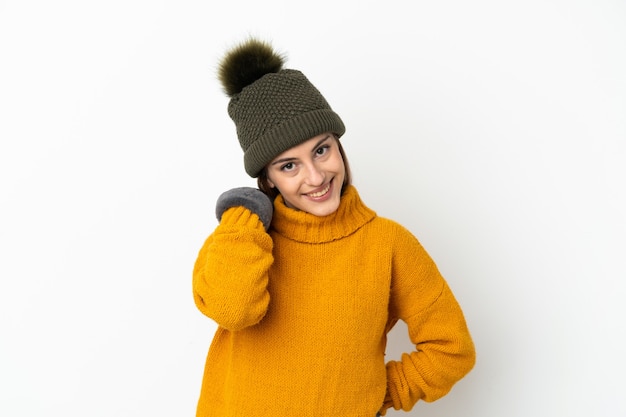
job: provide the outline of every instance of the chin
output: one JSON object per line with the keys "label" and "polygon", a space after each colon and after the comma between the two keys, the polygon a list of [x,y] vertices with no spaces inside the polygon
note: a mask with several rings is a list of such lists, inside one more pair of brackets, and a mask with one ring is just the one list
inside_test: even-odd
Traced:
{"label": "chin", "polygon": [[331,200],[327,202],[322,205],[316,205],[308,207],[306,211],[316,216],[320,217],[327,216],[336,212],[340,204],[340,196]]}

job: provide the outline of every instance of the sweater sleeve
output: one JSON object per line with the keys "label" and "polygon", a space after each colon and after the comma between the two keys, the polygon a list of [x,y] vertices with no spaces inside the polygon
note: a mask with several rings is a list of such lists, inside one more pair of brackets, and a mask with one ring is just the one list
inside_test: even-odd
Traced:
{"label": "sweater sleeve", "polygon": [[195,304],[202,313],[214,320],[222,327],[234,331],[257,324],[264,316],[269,305],[268,280],[268,271],[273,262],[273,242],[257,215],[243,207],[233,207],[224,212],[220,223],[201,248],[194,267],[192,285]]}
{"label": "sweater sleeve", "polygon": [[456,299],[431,258],[417,240],[407,232],[401,240],[394,256],[390,309],[390,323],[400,319],[407,324],[410,340],[416,347],[415,351],[402,354],[401,359],[390,361],[386,364],[387,372],[387,394],[381,411],[383,415],[389,407],[409,411],[418,400],[432,402],[446,395],[457,381],[464,377],[473,367],[475,362],[475,349],[463,313]]}

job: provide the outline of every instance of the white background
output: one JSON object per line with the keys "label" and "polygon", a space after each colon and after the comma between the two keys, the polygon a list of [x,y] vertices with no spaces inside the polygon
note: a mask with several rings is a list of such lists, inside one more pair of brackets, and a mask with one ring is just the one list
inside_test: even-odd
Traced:
{"label": "white background", "polygon": [[[431,253],[463,306],[479,354],[476,368],[443,399],[431,404],[419,403],[409,415],[437,417],[626,416],[625,285],[626,2],[617,0],[543,1],[276,1],[0,1],[0,416],[193,416],[205,358],[215,325],[196,310],[191,296],[191,268],[202,242],[215,226],[213,204],[222,190],[255,183],[245,175],[234,127],[226,112],[227,101],[215,77],[215,65],[226,49],[251,34],[267,39],[289,56],[287,66],[304,71],[348,125],[344,143],[362,199],[382,216],[393,218],[411,230]],[[408,348],[401,325],[391,337],[390,358]]]}

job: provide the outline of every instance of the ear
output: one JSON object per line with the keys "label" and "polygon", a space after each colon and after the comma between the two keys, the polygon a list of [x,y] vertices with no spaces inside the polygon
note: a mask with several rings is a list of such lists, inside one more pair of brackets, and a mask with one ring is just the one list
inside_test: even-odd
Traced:
{"label": "ear", "polygon": [[269,179],[269,178],[268,176],[267,181],[268,183],[271,188],[276,188],[275,184]]}

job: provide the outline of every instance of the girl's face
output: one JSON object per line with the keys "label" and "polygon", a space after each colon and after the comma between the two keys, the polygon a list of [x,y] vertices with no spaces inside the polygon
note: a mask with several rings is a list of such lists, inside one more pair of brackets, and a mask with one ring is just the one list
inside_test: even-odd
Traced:
{"label": "girl's face", "polygon": [[325,133],[314,137],[278,155],[267,167],[267,175],[270,186],[278,189],[288,207],[307,212],[319,216],[324,216],[334,213],[340,205],[341,192],[345,176],[345,166],[337,144],[337,139],[330,133]]}

